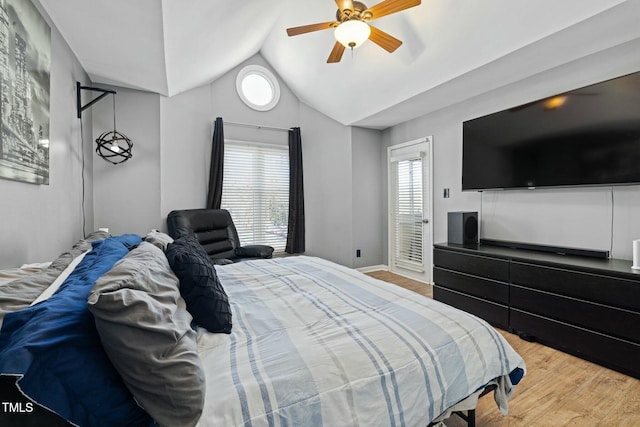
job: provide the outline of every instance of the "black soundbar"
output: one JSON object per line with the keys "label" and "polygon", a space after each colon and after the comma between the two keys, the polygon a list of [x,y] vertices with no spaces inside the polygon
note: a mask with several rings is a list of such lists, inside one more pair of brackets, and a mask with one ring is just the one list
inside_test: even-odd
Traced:
{"label": "black soundbar", "polygon": [[609,258],[609,251],[607,250],[586,249],[534,244],[529,243],[506,241],[480,238],[480,244],[483,245],[505,247],[515,249],[519,249],[553,253],[563,255],[570,255],[588,257],[605,259]]}

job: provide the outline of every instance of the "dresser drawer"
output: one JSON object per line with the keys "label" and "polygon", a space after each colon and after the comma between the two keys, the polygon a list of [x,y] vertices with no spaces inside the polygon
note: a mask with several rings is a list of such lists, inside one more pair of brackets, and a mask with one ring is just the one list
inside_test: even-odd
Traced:
{"label": "dresser drawer", "polygon": [[541,316],[523,312],[512,308],[510,315],[511,327],[517,331],[523,331],[543,344],[551,346],[566,352],[616,370],[640,379],[640,366],[638,362],[640,358],[640,344],[635,343],[595,332]]}
{"label": "dresser drawer", "polygon": [[435,300],[440,301],[459,309],[475,315],[485,320],[489,323],[500,328],[507,329],[509,324],[509,308],[506,306],[489,302],[435,285],[433,286],[433,295]]}
{"label": "dresser drawer", "polygon": [[495,280],[507,282],[509,279],[509,261],[507,260],[493,258],[445,250],[435,248],[434,251],[434,266],[465,273],[468,273],[477,276]]}
{"label": "dresser drawer", "polygon": [[511,266],[511,283],[529,288],[572,297],[620,308],[628,309],[640,313],[640,282],[631,280],[577,271],[573,271],[547,266],[540,266],[512,261]]}
{"label": "dresser drawer", "polygon": [[511,308],[522,310],[584,328],[640,343],[640,313],[589,302],[579,299],[557,295],[548,292],[536,291],[518,286],[512,285],[510,292]]}
{"label": "dresser drawer", "polygon": [[441,287],[453,290],[506,305],[509,305],[509,291],[508,284],[464,273],[460,273],[438,267],[434,267],[433,272],[434,278],[434,282]]}

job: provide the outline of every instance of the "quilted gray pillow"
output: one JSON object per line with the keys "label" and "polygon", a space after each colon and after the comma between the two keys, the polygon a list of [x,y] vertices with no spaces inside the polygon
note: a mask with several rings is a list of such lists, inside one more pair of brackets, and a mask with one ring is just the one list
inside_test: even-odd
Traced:
{"label": "quilted gray pillow", "polygon": [[204,402],[205,388],[204,373],[197,350],[195,333],[190,326],[192,319],[178,290],[178,280],[170,268],[162,250],[149,242],[143,242],[96,282],[88,300],[88,305],[95,318],[96,325],[105,351],[138,402],[160,426],[192,426],[196,424],[201,414]]}

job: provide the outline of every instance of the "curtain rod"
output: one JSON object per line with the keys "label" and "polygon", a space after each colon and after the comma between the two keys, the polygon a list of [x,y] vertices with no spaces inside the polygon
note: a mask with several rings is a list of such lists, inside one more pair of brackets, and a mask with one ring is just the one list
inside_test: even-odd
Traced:
{"label": "curtain rod", "polygon": [[229,125],[243,127],[249,127],[251,128],[262,129],[280,131],[285,131],[287,132],[291,129],[287,128],[281,128],[277,127],[267,126],[252,124],[240,123],[227,121],[223,121],[224,126],[225,125]]}

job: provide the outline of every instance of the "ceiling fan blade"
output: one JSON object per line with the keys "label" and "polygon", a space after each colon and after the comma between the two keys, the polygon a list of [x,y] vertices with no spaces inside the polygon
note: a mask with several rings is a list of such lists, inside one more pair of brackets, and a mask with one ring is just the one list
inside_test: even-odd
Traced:
{"label": "ceiling fan blade", "polygon": [[365,16],[367,12],[371,14],[371,19],[370,17],[368,21],[380,18],[384,16],[404,10],[421,4],[421,0],[385,0],[370,8],[365,11]]}
{"label": "ceiling fan blade", "polygon": [[288,28],[286,33],[290,36],[293,36],[311,32],[333,28],[340,23],[333,21],[331,22],[327,22],[308,25],[296,27]]}
{"label": "ceiling fan blade", "polygon": [[370,40],[389,52],[394,52],[402,43],[402,41],[375,27],[370,24],[371,32],[369,39]]}
{"label": "ceiling fan blade", "polygon": [[345,50],[345,46],[338,42],[336,42],[332,50],[328,59],[327,58],[327,63],[335,63],[340,62],[342,56]]}
{"label": "ceiling fan blade", "polygon": [[340,12],[344,11],[345,10],[349,10],[352,12],[354,11],[354,7],[353,2],[352,0],[335,0],[336,3]]}

